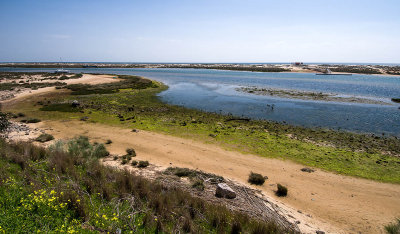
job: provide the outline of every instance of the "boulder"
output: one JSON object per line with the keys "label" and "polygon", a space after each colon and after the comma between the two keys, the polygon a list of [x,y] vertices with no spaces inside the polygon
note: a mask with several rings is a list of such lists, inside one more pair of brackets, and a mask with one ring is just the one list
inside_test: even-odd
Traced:
{"label": "boulder", "polygon": [[223,183],[219,183],[218,185],[217,183],[216,194],[214,194],[218,197],[226,198],[231,199],[235,198],[236,196],[236,194],[227,184]]}
{"label": "boulder", "polygon": [[74,100],[71,105],[73,106],[71,107],[76,107],[80,106],[80,103],[76,100]]}

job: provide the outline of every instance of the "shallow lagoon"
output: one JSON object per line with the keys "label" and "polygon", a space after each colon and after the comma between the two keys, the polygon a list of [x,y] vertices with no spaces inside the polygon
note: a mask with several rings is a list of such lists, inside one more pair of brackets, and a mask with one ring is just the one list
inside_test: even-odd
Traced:
{"label": "shallow lagoon", "polygon": [[[364,75],[340,76],[319,76],[308,73],[270,73],[227,71],[200,69],[126,69],[90,68],[88,69],[69,69],[74,72],[126,74],[142,76],[166,83],[170,88],[159,95],[162,100],[169,103],[213,112],[230,113],[237,116],[243,116],[258,119],[264,119],[311,127],[323,127],[369,133],[392,135],[400,137],[400,113],[399,104],[391,103],[390,99],[394,97],[400,97],[400,77],[390,76]],[[329,93],[333,93],[342,96],[356,96],[385,101],[394,105],[385,105],[332,102],[283,98],[267,96],[260,96],[236,91],[235,88],[251,86]],[[54,69],[42,69],[0,68],[0,71],[54,71]]]}

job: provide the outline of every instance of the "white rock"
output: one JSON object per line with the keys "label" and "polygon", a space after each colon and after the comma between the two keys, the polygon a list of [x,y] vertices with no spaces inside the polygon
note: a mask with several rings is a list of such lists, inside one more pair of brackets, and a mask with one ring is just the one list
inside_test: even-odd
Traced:
{"label": "white rock", "polygon": [[219,183],[218,185],[217,183],[216,194],[214,194],[218,197],[222,197],[230,199],[232,199],[236,197],[236,193],[226,184],[224,183]]}

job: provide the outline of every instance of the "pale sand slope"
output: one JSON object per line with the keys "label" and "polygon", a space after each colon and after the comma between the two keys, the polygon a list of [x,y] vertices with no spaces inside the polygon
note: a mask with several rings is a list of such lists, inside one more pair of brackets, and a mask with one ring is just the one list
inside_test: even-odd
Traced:
{"label": "pale sand slope", "polygon": [[[143,131],[134,133],[127,129],[77,121],[55,121],[39,123],[39,127],[46,128],[46,132],[52,134],[57,138],[65,139],[84,134],[94,141],[103,142],[110,138],[114,143],[107,146],[112,154],[125,154],[126,148],[131,147],[135,149],[138,155],[137,160],[149,160],[150,163],[166,167],[170,166],[187,167],[217,174],[244,184],[248,184],[246,180],[250,171],[257,172],[270,177],[263,186],[252,186],[256,188],[261,189],[266,195],[293,208],[291,216],[297,216],[294,220],[301,220],[300,228],[304,231],[308,231],[306,226],[301,227],[305,222],[330,233],[378,233],[383,232],[383,226],[400,216],[400,185],[383,183],[340,175],[319,170],[313,173],[300,172],[302,166],[292,162],[275,159],[265,158],[253,155],[224,150],[216,145],[200,143],[195,141],[161,134]],[[279,198],[274,195],[277,182],[288,186],[289,194],[287,198]],[[305,214],[312,214],[312,219],[304,220]],[[297,210],[301,210],[303,214],[298,213]]]}

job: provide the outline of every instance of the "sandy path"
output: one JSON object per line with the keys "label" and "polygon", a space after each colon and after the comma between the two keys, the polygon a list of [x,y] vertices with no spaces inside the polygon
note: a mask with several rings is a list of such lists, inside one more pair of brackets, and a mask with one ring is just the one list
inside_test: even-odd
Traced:
{"label": "sandy path", "polygon": [[[321,229],[330,233],[378,233],[383,232],[383,226],[400,216],[400,185],[389,184],[339,175],[319,170],[313,173],[300,172],[302,166],[292,162],[267,158],[225,150],[215,145],[205,144],[191,140],[155,133],[143,131],[134,133],[127,129],[77,121],[56,121],[39,123],[39,127],[46,128],[46,132],[53,134],[57,138],[71,138],[77,135],[85,135],[98,142],[105,142],[108,138],[114,142],[107,147],[112,154],[124,154],[126,148],[133,147],[138,155],[138,160],[148,160],[153,164],[165,167],[172,166],[187,167],[221,175],[239,182],[245,184],[250,171],[261,173],[270,177],[264,185],[256,188],[260,189],[268,196],[280,203],[288,205],[288,214],[294,216],[294,220],[301,220],[300,228],[307,232],[307,224]],[[278,198],[274,194],[277,182],[287,186],[289,190],[289,196],[285,198]],[[312,218],[308,218],[305,214],[310,214]],[[296,211],[301,209],[302,215]]]}

